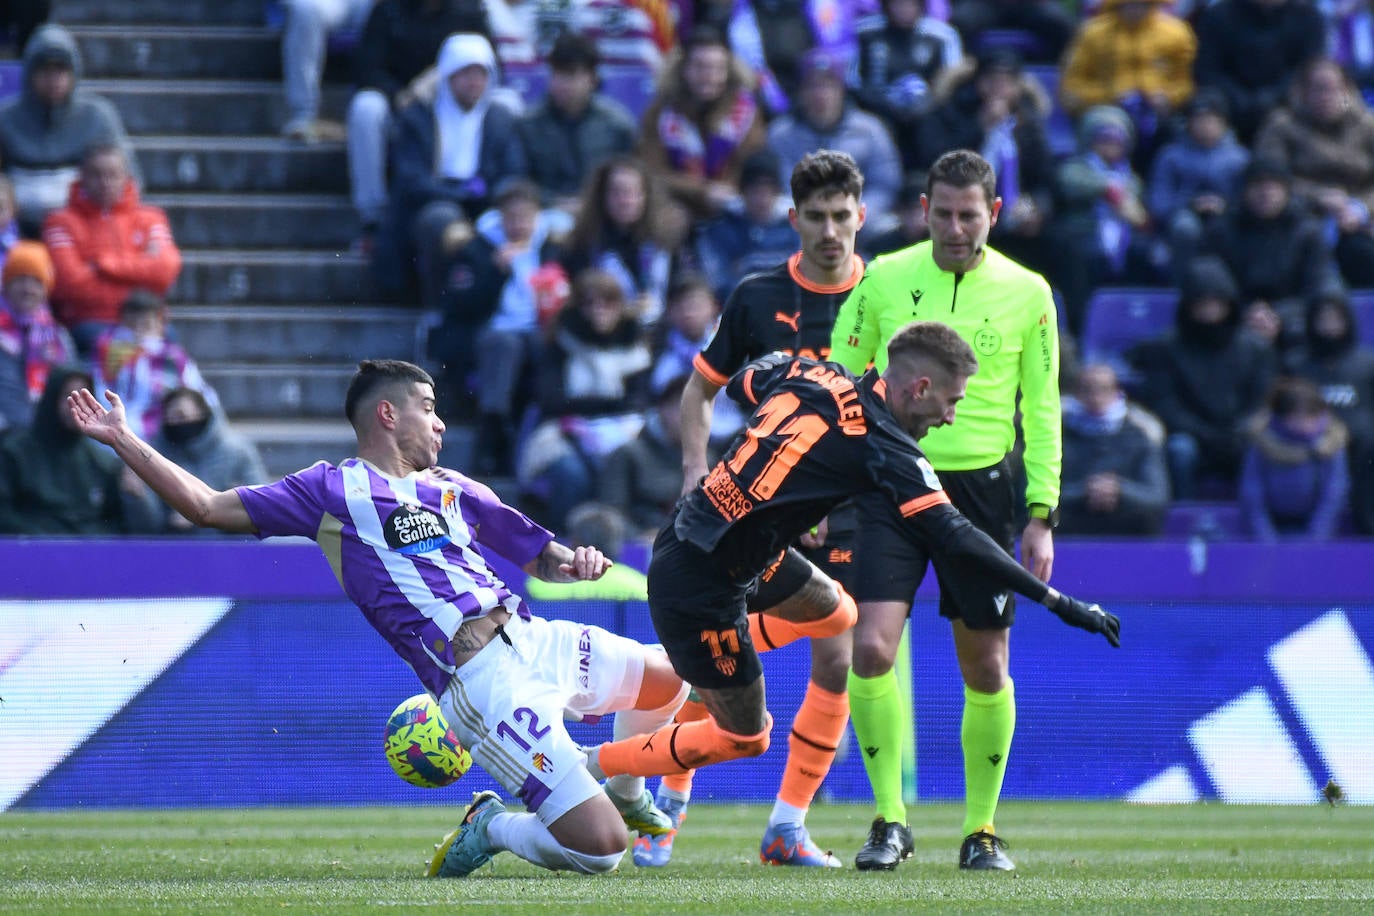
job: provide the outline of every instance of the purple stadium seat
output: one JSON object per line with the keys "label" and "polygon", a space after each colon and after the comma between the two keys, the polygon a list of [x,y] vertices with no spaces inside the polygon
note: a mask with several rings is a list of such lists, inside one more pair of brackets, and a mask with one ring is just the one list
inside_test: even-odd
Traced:
{"label": "purple stadium seat", "polygon": [[1087,306],[1082,342],[1084,359],[1119,364],[1124,353],[1136,343],[1158,337],[1173,325],[1178,293],[1173,289],[1114,287],[1104,287],[1095,291]]}
{"label": "purple stadium seat", "polygon": [[1209,540],[1238,540],[1247,538],[1239,506],[1233,502],[1193,501],[1179,501],[1172,504],[1167,512],[1162,534],[1166,538],[1183,539],[1199,536]]}
{"label": "purple stadium seat", "polygon": [[1360,342],[1367,347],[1374,348],[1374,289],[1357,289],[1350,292],[1350,300],[1356,323]]}

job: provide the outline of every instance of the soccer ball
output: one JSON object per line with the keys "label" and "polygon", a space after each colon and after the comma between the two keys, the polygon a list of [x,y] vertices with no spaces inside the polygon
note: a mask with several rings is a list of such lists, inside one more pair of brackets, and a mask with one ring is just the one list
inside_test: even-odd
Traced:
{"label": "soccer ball", "polygon": [[437,788],[452,784],[471,767],[471,757],[444,719],[436,702],[427,694],[420,694],[403,701],[390,715],[386,724],[384,739],[385,755],[393,770],[406,782],[425,788]]}

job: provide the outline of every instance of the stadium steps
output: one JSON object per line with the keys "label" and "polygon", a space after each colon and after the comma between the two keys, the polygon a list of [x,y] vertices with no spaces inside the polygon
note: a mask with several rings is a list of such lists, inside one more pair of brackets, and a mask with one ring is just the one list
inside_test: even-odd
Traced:
{"label": "stadium steps", "polygon": [[258,192],[343,194],[347,192],[346,157],[343,145],[338,143],[303,145],[274,136],[259,137],[133,136],[132,141],[139,159],[148,196],[168,192],[251,193]]}
{"label": "stadium steps", "polygon": [[[417,358],[420,314],[379,291],[366,260],[350,249],[360,229],[349,202],[346,160],[343,143],[297,144],[277,134],[286,116],[282,95],[279,33],[266,25],[264,0],[141,0],[122,4],[103,0],[55,0],[52,18],[71,29],[82,50],[85,66],[84,87],[109,99],[121,113],[144,177],[144,199],[166,209],[184,259],[182,273],[169,295],[175,329],[221,396],[233,425],[259,444],[270,472],[280,475],[326,457],[334,461],[354,451],[353,433],[341,414],[347,381],[358,360],[369,357]],[[348,97],[348,59],[332,55],[326,67],[322,115],[341,120]],[[466,431],[450,431],[445,455],[465,455]]]}
{"label": "stadium steps", "polygon": [[293,194],[252,192],[227,194],[193,193],[148,194],[145,201],[163,208],[167,213],[174,237],[180,246],[188,248],[279,249],[298,243],[302,238],[310,238],[316,247],[346,250],[362,228],[347,200],[337,194]]}

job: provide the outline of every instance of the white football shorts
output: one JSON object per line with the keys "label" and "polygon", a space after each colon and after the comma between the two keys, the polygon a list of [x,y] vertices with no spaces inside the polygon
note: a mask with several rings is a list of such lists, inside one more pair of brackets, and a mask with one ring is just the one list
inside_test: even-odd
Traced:
{"label": "white football shorts", "polygon": [[443,714],[474,761],[547,826],[602,790],[585,768],[585,757],[564,727],[565,710],[572,718],[598,716],[633,707],[643,682],[645,646],[595,626],[568,621],[513,617],[505,627],[510,643],[496,637],[460,668],[439,700]]}

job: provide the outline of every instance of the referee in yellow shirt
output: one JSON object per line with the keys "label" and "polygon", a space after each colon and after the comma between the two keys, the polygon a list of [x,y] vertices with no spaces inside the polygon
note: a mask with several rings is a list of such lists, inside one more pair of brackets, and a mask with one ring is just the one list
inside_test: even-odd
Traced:
{"label": "referee in yellow shirt", "polygon": [[[973,347],[981,365],[970,381],[955,424],[931,431],[921,444],[954,505],[1009,552],[1013,550],[1020,510],[1011,461],[1019,394],[1024,439],[1029,523],[1021,533],[1021,561],[1036,577],[1050,579],[1062,464],[1057,314],[1046,280],[985,245],[1002,205],[992,167],[974,151],[955,150],[940,157],[931,168],[922,202],[930,225],[931,239],[874,260],[837,315],[829,358],[858,373],[872,361],[881,370],[886,362],[886,342],[897,329],[915,319],[940,321],[954,327]],[[853,592],[859,606],[849,687],[852,721],[875,798],[878,815],[856,860],[858,869],[892,869],[914,849],[902,799],[903,706],[893,666],[904,624],[931,555],[897,528],[866,521],[883,513],[866,513],[856,546]],[[966,811],[959,861],[960,868],[1010,871],[1015,868],[993,824],[1015,725],[1015,702],[1008,664],[1014,596],[958,563],[938,567],[941,615],[949,618],[966,693],[961,736],[965,765]]]}

